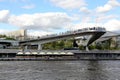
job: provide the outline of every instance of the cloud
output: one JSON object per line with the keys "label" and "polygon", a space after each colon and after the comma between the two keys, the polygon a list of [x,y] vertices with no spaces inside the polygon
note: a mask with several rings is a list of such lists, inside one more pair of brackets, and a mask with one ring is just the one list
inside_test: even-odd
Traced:
{"label": "cloud", "polygon": [[0,30],[0,34],[4,34],[8,32],[9,32],[9,30],[1,29]]}
{"label": "cloud", "polygon": [[115,7],[116,7],[120,6],[120,2],[119,2],[116,0],[109,0],[104,6],[100,6],[96,8],[96,12],[100,13],[104,13],[109,11],[113,9]]}
{"label": "cloud", "polygon": [[88,8],[84,7],[82,7],[81,6],[80,11],[86,14],[89,14],[91,12]]}
{"label": "cloud", "polygon": [[119,2],[116,0],[109,0],[108,3],[110,5],[114,7],[120,6],[120,2]]}
{"label": "cloud", "polygon": [[104,22],[103,23],[109,20],[114,19],[118,17],[117,15],[110,15],[100,14],[102,15],[98,15],[96,18],[96,22],[100,23]]}
{"label": "cloud", "polygon": [[73,20],[76,20],[76,18],[70,16],[65,13],[59,12],[53,12],[43,13],[27,14],[16,15],[10,14],[10,11],[8,10],[1,10],[0,13],[0,23],[4,23],[12,25],[18,27],[22,29],[30,29],[44,31],[51,31],[55,30],[64,29],[66,25],[70,24],[70,22],[71,24]]}
{"label": "cloud", "polygon": [[98,7],[97,8],[97,12],[103,13],[106,12],[110,11],[112,8],[112,6],[107,4],[106,5]]}
{"label": "cloud", "polygon": [[21,8],[25,9],[31,9],[35,8],[35,5],[33,4],[29,4],[31,5],[26,5]]}
{"label": "cloud", "polygon": [[[34,29],[32,30],[36,30],[38,31],[33,31],[33,34],[38,35],[39,35],[41,34],[39,33],[44,33],[42,34],[41,35],[45,34],[50,33],[55,30],[63,30],[68,29],[68,30],[72,29],[76,29],[88,27],[101,26],[105,26],[106,29],[110,31],[120,30],[120,20],[114,19],[118,17],[114,15],[99,15],[98,17],[99,23],[87,23],[90,22],[91,18],[92,17],[87,16],[82,19],[81,23],[77,24],[74,23],[74,20],[76,20],[76,17],[74,16],[70,16],[66,14],[68,13],[58,12],[53,12],[43,13],[27,14],[16,15],[10,14],[10,11],[8,10],[1,10],[0,13],[0,22],[3,23],[10,24],[17,27],[24,29],[30,29],[28,30]],[[2,29],[0,32],[4,32]],[[100,24],[99,22],[100,22],[103,22]],[[32,32],[29,33],[32,34]],[[78,19],[77,20],[78,22]]]}
{"label": "cloud", "polygon": [[104,25],[107,30],[112,31],[116,31],[120,30],[120,20],[115,19],[111,19],[113,20],[110,20],[106,23]]}
{"label": "cloud", "polygon": [[88,21],[88,24],[91,20],[91,17],[87,16],[83,16],[83,19],[80,21],[83,23],[87,23]]}
{"label": "cloud", "polygon": [[54,13],[50,12],[52,13],[43,13],[29,14],[24,14],[17,16],[13,15],[8,19],[10,20],[8,20],[10,24],[17,26],[21,27],[19,28],[29,29],[33,29],[48,30],[52,30],[64,28],[65,25],[69,24],[72,20],[73,18],[69,16],[65,13],[56,12]]}
{"label": "cloud", "polygon": [[1,10],[0,13],[0,22],[7,22],[8,18],[9,18],[9,14],[10,14],[9,10]]}
{"label": "cloud", "polygon": [[[120,29],[120,20],[115,19],[111,19],[109,20],[105,23],[86,23],[72,24],[72,25],[67,27],[67,29],[71,28],[71,30],[73,30],[85,28],[94,27],[99,27],[97,26],[106,28],[107,31],[119,31]],[[72,27],[73,26],[75,27]]]}
{"label": "cloud", "polygon": [[34,30],[30,31],[32,30],[28,31],[28,35],[32,37],[33,36],[43,36],[53,34],[52,32],[44,31],[32,31]]}
{"label": "cloud", "polygon": [[[85,28],[94,27],[100,25],[101,27],[101,24],[91,23],[79,23],[77,24],[73,24],[69,27],[66,28],[70,28],[71,26],[72,30],[75,30]],[[72,27],[73,26],[75,27]]]}
{"label": "cloud", "polygon": [[58,7],[60,7],[64,9],[69,9],[70,10],[75,9],[79,9],[81,7],[86,5],[86,2],[83,0],[50,0],[50,2],[51,2]]}

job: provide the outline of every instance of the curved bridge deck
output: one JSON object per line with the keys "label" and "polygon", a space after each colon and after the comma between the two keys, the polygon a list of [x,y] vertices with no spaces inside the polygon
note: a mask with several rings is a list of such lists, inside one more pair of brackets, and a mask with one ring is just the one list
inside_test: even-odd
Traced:
{"label": "curved bridge deck", "polygon": [[41,37],[39,39],[35,39],[22,41],[20,43],[21,45],[32,44],[42,44],[54,41],[66,39],[70,39],[70,38],[82,36],[87,35],[92,35],[91,39],[89,39],[89,40],[86,46],[87,46],[103,35],[105,32],[106,34],[106,32],[105,28],[98,27],[95,27],[91,28],[85,28],[72,31],[68,31],[60,34],[54,34]]}

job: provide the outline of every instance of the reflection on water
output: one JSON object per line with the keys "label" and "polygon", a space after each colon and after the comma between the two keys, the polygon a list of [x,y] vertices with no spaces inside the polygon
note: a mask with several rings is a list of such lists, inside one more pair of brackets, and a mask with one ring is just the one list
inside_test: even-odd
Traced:
{"label": "reflection on water", "polygon": [[109,61],[1,61],[0,64],[0,80],[120,80],[120,60],[112,61],[107,60]]}

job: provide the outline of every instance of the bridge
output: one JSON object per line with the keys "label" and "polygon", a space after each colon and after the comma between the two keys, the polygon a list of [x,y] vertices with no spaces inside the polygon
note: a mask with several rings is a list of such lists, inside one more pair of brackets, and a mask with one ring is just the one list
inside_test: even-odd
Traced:
{"label": "bridge", "polygon": [[11,46],[18,46],[19,44],[19,42],[14,40],[8,40],[0,39],[0,47],[3,48]]}
{"label": "bridge", "polygon": [[105,28],[99,27],[94,27],[92,28],[85,28],[72,31],[68,31],[60,34],[54,34],[41,37],[37,39],[28,40],[20,41],[20,45],[26,46],[25,47],[26,50],[29,44],[30,45],[38,45],[38,50],[42,50],[42,48],[41,44],[43,44],[51,42],[60,40],[69,39],[82,36],[87,36],[87,40],[85,45],[86,49],[87,50],[88,50],[88,46],[103,35],[105,32],[106,34],[106,32]]}

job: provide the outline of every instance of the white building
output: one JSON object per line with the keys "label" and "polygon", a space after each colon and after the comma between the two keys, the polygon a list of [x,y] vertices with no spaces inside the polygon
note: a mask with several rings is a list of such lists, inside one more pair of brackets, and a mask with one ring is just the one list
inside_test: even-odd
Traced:
{"label": "white building", "polygon": [[4,34],[7,36],[13,38],[17,40],[25,40],[25,39],[27,36],[27,31],[23,29],[19,30],[6,33]]}

